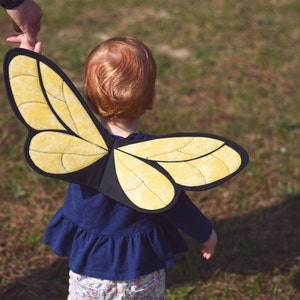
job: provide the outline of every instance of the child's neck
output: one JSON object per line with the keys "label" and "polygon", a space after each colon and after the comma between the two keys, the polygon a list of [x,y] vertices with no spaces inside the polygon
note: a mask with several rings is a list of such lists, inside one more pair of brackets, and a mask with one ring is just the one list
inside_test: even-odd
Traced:
{"label": "child's neck", "polygon": [[122,119],[118,119],[111,121],[102,118],[101,122],[102,126],[106,128],[110,134],[125,137],[127,137],[132,134],[138,132],[138,120],[130,121]]}

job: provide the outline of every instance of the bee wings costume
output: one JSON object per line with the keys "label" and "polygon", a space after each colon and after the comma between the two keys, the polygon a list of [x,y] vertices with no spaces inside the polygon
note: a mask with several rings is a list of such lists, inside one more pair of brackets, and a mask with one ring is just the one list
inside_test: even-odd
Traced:
{"label": "bee wings costume", "polygon": [[225,138],[209,134],[197,133],[183,133],[161,136],[140,141],[127,139],[116,139],[105,130],[91,111],[72,82],[58,66],[42,55],[23,49],[18,48],[10,50],[6,55],[4,62],[4,74],[7,93],[13,110],[17,117],[28,129],[28,134],[24,149],[26,160],[33,169],[41,174],[91,187],[122,203],[139,211],[154,212],[164,211],[174,205],[181,190],[203,190],[212,188],[222,183],[238,173],[246,166],[248,159],[247,152],[240,146]]}

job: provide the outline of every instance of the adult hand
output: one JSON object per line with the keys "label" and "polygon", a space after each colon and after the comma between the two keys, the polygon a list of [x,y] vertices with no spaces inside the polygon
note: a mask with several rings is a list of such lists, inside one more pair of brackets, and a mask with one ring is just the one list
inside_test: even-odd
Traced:
{"label": "adult hand", "polygon": [[19,43],[21,48],[25,48],[36,52],[41,53],[42,49],[42,43],[37,41],[37,35],[40,30],[42,12],[40,7],[32,0],[26,0],[18,6],[12,9],[7,9],[7,13],[12,19],[14,23],[15,30],[21,34],[9,36],[7,39],[8,42]]}

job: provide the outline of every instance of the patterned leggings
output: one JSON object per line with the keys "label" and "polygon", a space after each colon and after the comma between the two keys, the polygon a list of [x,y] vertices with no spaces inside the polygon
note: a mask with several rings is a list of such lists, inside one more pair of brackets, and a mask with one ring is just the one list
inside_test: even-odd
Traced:
{"label": "patterned leggings", "polygon": [[81,275],[74,273],[70,270],[69,289],[69,293],[68,300],[130,300],[165,300],[165,270],[160,270],[128,281],[116,281],[104,280]]}

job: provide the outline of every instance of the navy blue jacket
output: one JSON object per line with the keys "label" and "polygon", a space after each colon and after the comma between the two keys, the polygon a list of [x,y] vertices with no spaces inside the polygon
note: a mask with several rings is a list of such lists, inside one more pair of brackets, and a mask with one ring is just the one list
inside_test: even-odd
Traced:
{"label": "navy blue jacket", "polygon": [[6,9],[12,9],[16,7],[21,4],[24,0],[0,0],[0,5]]}

